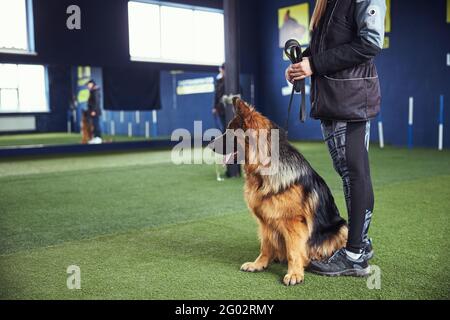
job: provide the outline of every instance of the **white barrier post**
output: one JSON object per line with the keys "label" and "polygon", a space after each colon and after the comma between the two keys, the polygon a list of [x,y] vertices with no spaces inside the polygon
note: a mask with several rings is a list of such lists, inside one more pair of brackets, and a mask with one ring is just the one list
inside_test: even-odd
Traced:
{"label": "white barrier post", "polygon": [[147,120],[145,123],[145,137],[147,140],[150,136],[150,124]]}
{"label": "white barrier post", "polygon": [[152,136],[155,137],[157,136],[157,114],[156,110],[153,110],[152,113]]}
{"label": "white barrier post", "polygon": [[383,125],[381,113],[380,112],[378,123],[378,128],[379,140],[379,144],[381,149],[384,148],[384,140]]}
{"label": "white barrier post", "polygon": [[128,137],[132,137],[132,123],[130,122],[128,122]]}
{"label": "white barrier post", "polygon": [[413,148],[413,121],[414,103],[414,99],[415,98],[411,97],[409,99],[409,105],[408,124],[408,148],[411,149]]}
{"label": "white barrier post", "polygon": [[111,119],[110,126],[110,134],[113,136],[115,136],[115,122],[112,120]]}
{"label": "white barrier post", "polygon": [[443,138],[444,120],[444,96],[442,95],[440,95],[440,107],[439,120],[438,139],[438,150],[441,151],[443,150]]}
{"label": "white barrier post", "polygon": [[139,124],[140,122],[140,111],[136,111],[135,118],[136,124]]}

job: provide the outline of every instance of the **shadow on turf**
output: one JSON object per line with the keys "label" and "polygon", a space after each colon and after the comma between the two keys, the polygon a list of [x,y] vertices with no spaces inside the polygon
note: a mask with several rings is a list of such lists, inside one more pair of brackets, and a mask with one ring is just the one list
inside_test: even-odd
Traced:
{"label": "shadow on turf", "polygon": [[[245,273],[240,271],[240,267],[243,263],[254,260],[259,255],[259,240],[255,237],[256,227],[252,228],[235,228],[225,225],[220,225],[221,232],[214,233],[209,229],[203,230],[203,232],[198,231],[195,227],[191,229],[188,222],[184,227],[182,231],[178,230],[175,236],[171,233],[166,234],[167,238],[157,242],[157,247],[152,240],[149,244],[154,251],[170,251],[171,255],[177,259],[192,258],[204,261],[208,266],[208,262],[217,263],[230,266],[238,273]],[[265,271],[275,276],[282,285],[282,280],[287,271],[287,263],[283,262],[274,262]],[[212,223],[208,222],[208,224],[217,225],[217,223]]]}

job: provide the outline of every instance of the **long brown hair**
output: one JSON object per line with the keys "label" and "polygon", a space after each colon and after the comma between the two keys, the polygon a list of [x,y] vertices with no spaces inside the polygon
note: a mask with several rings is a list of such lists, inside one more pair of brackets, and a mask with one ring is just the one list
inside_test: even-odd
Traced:
{"label": "long brown hair", "polygon": [[310,24],[310,29],[313,30],[318,26],[320,20],[324,14],[326,10],[327,4],[327,0],[316,0],[316,4],[314,9]]}

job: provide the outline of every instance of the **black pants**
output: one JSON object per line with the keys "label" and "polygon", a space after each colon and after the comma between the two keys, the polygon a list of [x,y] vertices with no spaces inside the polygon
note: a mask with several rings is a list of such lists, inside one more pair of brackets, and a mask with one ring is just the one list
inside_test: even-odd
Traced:
{"label": "black pants", "polygon": [[94,137],[98,137],[101,138],[101,132],[100,121],[100,117],[98,116],[91,116],[91,119],[93,127],[93,133]]}
{"label": "black pants", "polygon": [[225,132],[227,124],[226,122],[226,118],[225,113],[221,114],[215,114],[214,117],[215,123],[219,130],[223,133]]}
{"label": "black pants", "polygon": [[364,242],[368,241],[368,232],[374,206],[374,198],[370,172],[368,153],[370,128],[370,121],[354,122],[322,121],[322,132],[332,158],[334,167],[343,180],[343,185],[348,214],[349,234],[346,248],[353,252],[359,252],[364,245]]}

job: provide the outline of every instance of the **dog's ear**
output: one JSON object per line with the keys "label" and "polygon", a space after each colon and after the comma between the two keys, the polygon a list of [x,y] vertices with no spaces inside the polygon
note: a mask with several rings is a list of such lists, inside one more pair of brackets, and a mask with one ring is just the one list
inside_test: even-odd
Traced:
{"label": "dog's ear", "polygon": [[245,116],[252,112],[253,110],[254,109],[250,106],[244,101],[237,97],[234,97],[233,100],[233,104],[235,111],[235,113],[240,115]]}
{"label": "dog's ear", "polygon": [[233,97],[232,102],[234,107],[236,108],[239,103],[240,99],[239,97]]}

